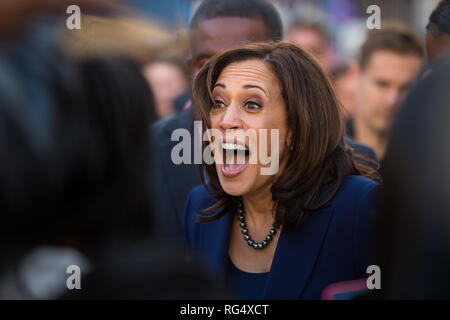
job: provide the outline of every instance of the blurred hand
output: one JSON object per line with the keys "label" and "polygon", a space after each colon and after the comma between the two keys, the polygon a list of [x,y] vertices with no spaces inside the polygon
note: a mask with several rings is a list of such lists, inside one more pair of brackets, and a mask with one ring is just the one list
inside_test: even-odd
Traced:
{"label": "blurred hand", "polygon": [[117,7],[117,3],[112,0],[0,0],[0,41],[2,41],[16,35],[31,21],[34,16],[41,13],[52,12],[60,14],[62,16],[66,15],[66,8],[70,5],[78,5],[81,9],[83,13],[93,10],[109,10],[113,11]]}

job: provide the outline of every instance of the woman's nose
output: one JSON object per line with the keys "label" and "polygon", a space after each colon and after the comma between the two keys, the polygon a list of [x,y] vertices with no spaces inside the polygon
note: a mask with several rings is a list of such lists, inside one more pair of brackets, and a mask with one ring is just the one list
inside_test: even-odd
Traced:
{"label": "woman's nose", "polygon": [[222,129],[227,129],[242,128],[242,124],[241,120],[239,116],[240,112],[239,113],[239,108],[236,104],[232,103],[226,108],[222,118],[219,124]]}

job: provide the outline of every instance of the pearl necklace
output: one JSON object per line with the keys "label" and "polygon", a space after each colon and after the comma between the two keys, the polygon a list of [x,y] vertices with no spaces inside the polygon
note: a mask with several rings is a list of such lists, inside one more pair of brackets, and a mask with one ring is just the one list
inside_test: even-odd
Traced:
{"label": "pearl necklace", "polygon": [[241,229],[241,234],[242,232],[244,240],[248,243],[247,244],[250,246],[254,249],[262,249],[266,247],[273,239],[273,237],[275,234],[278,227],[278,224],[274,221],[273,226],[269,231],[269,233],[270,234],[266,235],[265,240],[262,241],[258,243],[252,239],[251,238],[248,231],[245,221],[244,214],[244,210],[242,202],[242,198],[241,198],[238,205],[238,218],[240,222],[239,224]]}

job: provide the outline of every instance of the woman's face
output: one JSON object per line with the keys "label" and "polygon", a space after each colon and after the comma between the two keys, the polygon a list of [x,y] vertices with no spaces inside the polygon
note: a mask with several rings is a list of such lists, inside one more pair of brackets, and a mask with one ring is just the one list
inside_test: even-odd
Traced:
{"label": "woman's face", "polygon": [[[211,128],[219,130],[224,139],[214,151],[217,172],[221,185],[225,192],[231,195],[248,195],[268,190],[283,167],[283,157],[288,144],[287,137],[288,136],[286,110],[285,104],[281,94],[279,80],[266,64],[259,60],[248,60],[232,63],[225,67],[214,85],[213,94],[214,105],[210,114]],[[246,134],[247,138],[242,134]]]}

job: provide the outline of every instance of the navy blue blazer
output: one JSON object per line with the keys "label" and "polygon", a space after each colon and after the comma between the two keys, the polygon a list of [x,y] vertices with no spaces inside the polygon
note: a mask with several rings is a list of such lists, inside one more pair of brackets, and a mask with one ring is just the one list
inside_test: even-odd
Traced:
{"label": "navy blue blazer", "polygon": [[[370,256],[371,231],[376,210],[375,197],[379,184],[365,177],[353,175],[347,177],[336,195],[324,208],[314,211],[302,226],[295,231],[289,232],[282,228],[264,292],[263,299],[320,299],[321,293],[326,286],[332,283],[367,277],[366,271],[368,266],[375,263]],[[203,262],[217,279],[225,284],[228,250],[233,214],[226,214],[219,219],[209,223],[196,223],[196,216],[204,209],[214,203],[203,186],[198,186],[189,194],[184,211],[183,227],[186,241],[192,257]]]}

